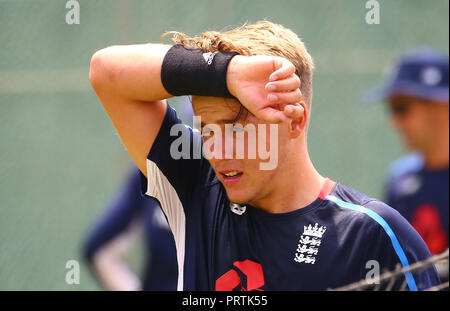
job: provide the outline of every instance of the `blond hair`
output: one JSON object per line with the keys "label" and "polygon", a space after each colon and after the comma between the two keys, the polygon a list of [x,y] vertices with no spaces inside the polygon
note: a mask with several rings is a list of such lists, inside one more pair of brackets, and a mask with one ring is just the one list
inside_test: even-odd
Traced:
{"label": "blond hair", "polygon": [[244,24],[243,26],[230,30],[222,32],[216,31],[209,31],[203,32],[200,36],[192,37],[180,32],[174,31],[170,31],[163,34],[162,38],[171,35],[174,43],[195,48],[199,48],[209,52],[223,51],[226,52],[236,52],[241,55],[248,56],[258,55],[277,56],[285,58],[292,62],[296,68],[296,73],[299,77],[301,81],[301,89],[305,103],[310,107],[312,99],[312,76],[314,68],[313,60],[301,39],[292,31],[280,25],[272,23],[268,21],[260,21],[253,24]]}

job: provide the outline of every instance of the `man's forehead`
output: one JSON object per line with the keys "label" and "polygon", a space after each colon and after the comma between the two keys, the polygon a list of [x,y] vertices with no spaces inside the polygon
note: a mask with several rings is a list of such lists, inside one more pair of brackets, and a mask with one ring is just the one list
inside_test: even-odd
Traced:
{"label": "man's forehead", "polygon": [[240,104],[235,100],[222,98],[193,96],[192,101],[193,105],[194,115],[201,116],[203,124],[210,123],[225,123],[234,119],[239,112],[240,108]]}

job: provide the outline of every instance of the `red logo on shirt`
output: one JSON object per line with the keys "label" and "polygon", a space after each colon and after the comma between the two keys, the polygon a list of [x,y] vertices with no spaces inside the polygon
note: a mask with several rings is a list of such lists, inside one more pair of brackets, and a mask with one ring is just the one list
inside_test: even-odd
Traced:
{"label": "red logo on shirt", "polygon": [[262,266],[258,263],[250,260],[243,261],[237,261],[233,263],[233,268],[231,269],[216,280],[216,291],[230,291],[234,290],[247,291],[257,290],[261,291],[260,287],[261,287],[265,284],[264,277]]}
{"label": "red logo on shirt", "polygon": [[430,204],[423,204],[418,207],[414,213],[413,217],[411,219],[411,224],[421,236],[427,245],[432,255],[433,254],[438,254],[444,251],[448,246],[447,235],[443,227],[441,222],[441,218],[438,209],[434,205]]}

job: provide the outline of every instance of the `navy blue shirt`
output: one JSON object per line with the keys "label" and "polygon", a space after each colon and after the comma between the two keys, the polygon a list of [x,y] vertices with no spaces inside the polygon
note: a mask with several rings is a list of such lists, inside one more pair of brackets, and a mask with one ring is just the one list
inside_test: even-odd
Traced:
{"label": "navy blue shirt", "polygon": [[438,254],[448,248],[449,222],[449,168],[438,170],[427,170],[424,166],[424,160],[422,156],[418,154],[410,154],[395,161],[391,167],[389,177],[387,184],[387,200],[388,204],[398,211],[408,220],[424,239],[432,254]]}
{"label": "navy blue shirt", "polygon": [[144,262],[145,264],[143,274],[141,278],[143,290],[176,290],[177,270],[175,243],[164,216],[156,200],[148,197],[143,197],[141,193],[140,176],[139,170],[135,167],[129,172],[129,176],[122,186],[121,190],[118,195],[111,203],[104,214],[95,225],[86,240],[84,247],[85,256],[90,263],[97,250],[98,250],[104,245],[126,231],[137,220],[144,228],[145,244],[146,248],[145,253],[146,257]]}
{"label": "navy blue shirt", "polygon": [[[170,151],[171,144],[179,136],[170,136],[171,127],[181,122],[169,105],[158,135],[149,153],[147,163],[147,182],[143,184],[146,194],[158,199],[174,234],[179,265],[178,290],[324,290],[341,286],[366,278],[372,264],[376,262],[381,272],[385,268],[392,270],[399,263],[406,266],[429,257],[430,253],[420,236],[399,213],[388,206],[357,191],[329,180],[318,198],[308,206],[288,213],[272,214],[251,206],[239,206],[230,202],[223,187],[206,159],[192,159],[192,149],[190,159],[172,159]],[[427,288],[440,282],[433,266],[418,274],[405,273],[410,290]],[[201,140],[200,133],[186,127],[193,147]],[[397,282],[394,288],[399,288],[401,282]]]}

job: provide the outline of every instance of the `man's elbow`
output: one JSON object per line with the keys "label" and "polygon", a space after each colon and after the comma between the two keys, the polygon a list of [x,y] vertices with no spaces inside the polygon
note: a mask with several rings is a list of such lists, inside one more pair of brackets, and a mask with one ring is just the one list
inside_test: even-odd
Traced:
{"label": "man's elbow", "polygon": [[100,50],[94,53],[92,57],[90,62],[90,66],[89,79],[91,84],[95,91],[98,91],[114,80],[114,70],[112,67],[112,62],[110,61],[111,55],[111,51],[112,47],[108,47]]}

